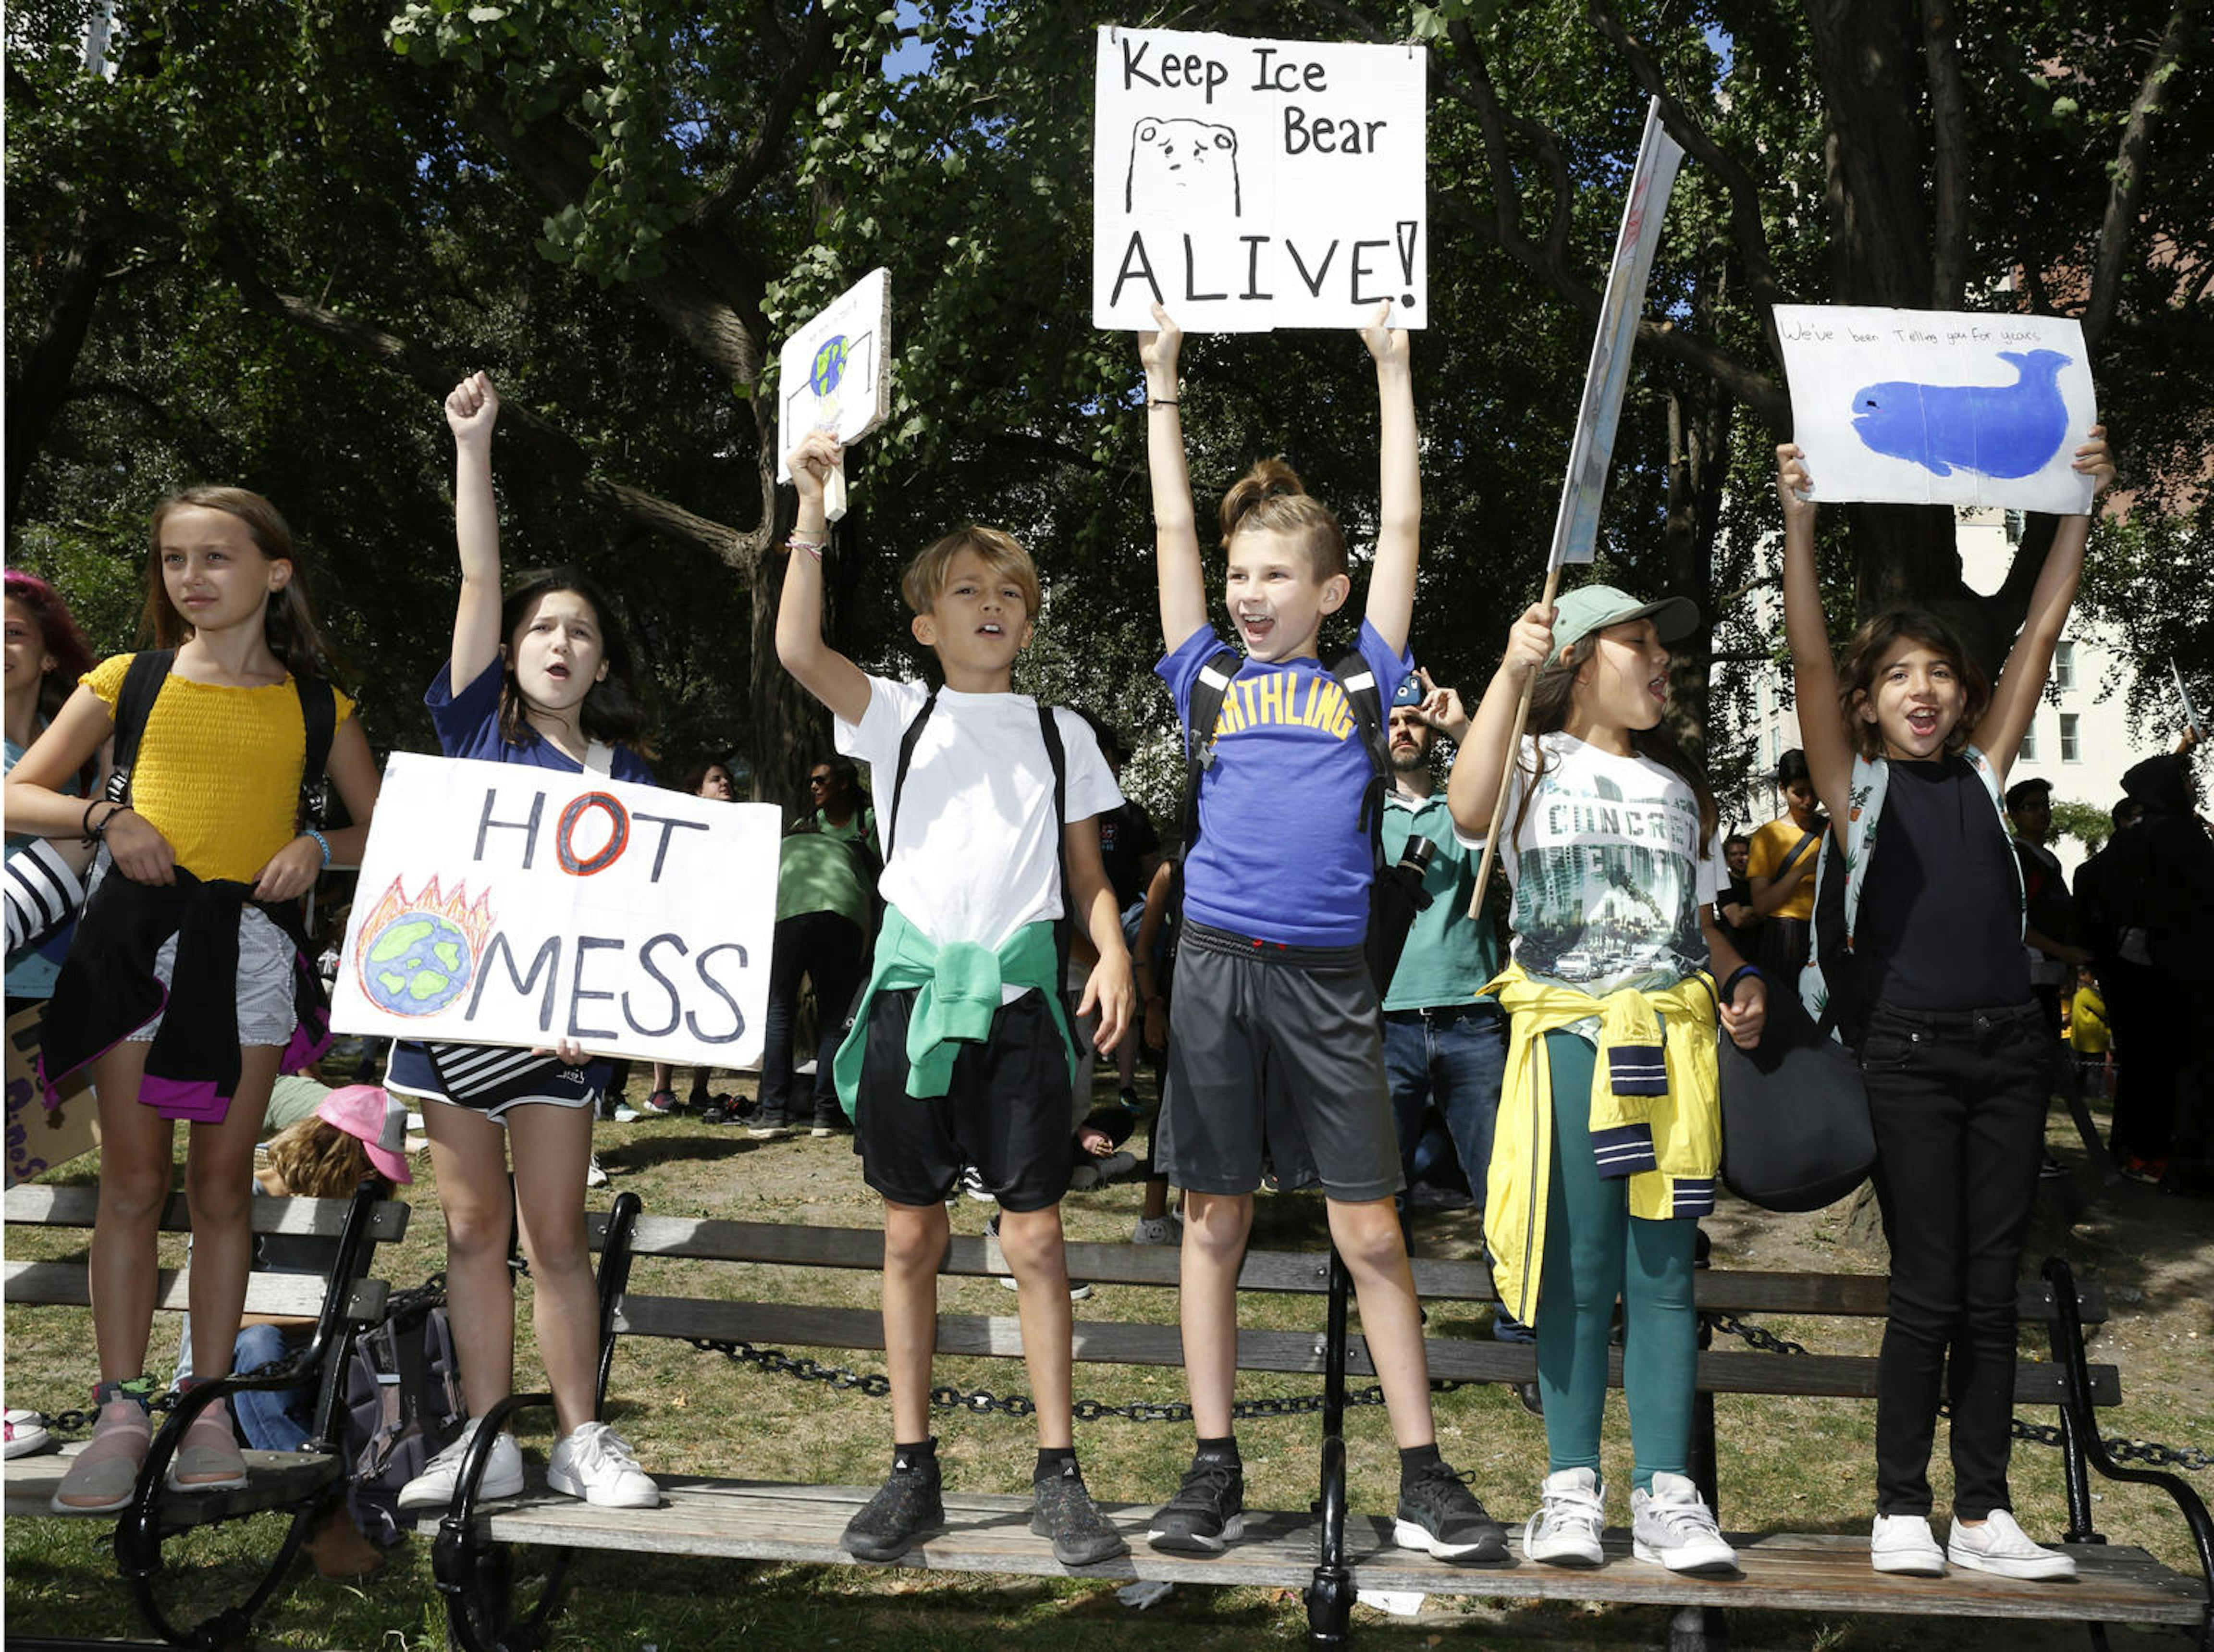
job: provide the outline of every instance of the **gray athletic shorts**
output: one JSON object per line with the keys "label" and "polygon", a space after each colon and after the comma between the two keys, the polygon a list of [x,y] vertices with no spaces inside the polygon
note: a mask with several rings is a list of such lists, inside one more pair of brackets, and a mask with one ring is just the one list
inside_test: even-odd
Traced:
{"label": "gray athletic shorts", "polygon": [[[260,910],[249,905],[241,909],[235,1000],[238,1041],[241,1046],[286,1045],[297,1025],[297,951],[291,939]],[[153,971],[166,990],[172,984],[178,939],[173,934],[159,946]],[[150,1043],[161,1028],[162,1015],[159,1014],[127,1036],[126,1042]]]}
{"label": "gray athletic shorts", "polygon": [[1267,1163],[1284,1189],[1320,1187],[1330,1197],[1353,1202],[1389,1197],[1404,1186],[1383,1055],[1378,1001],[1360,946],[1319,948],[1265,944],[1187,921],[1178,943],[1165,1085],[1153,1146],[1154,1168],[1179,1187],[1203,1193],[1237,1195],[1257,1190]]}

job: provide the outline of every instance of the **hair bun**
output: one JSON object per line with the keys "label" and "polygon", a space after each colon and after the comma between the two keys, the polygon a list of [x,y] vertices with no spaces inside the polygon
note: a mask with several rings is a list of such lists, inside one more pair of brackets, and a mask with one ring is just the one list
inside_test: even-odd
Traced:
{"label": "hair bun", "polygon": [[1220,509],[1221,535],[1226,543],[1234,534],[1242,519],[1266,500],[1281,498],[1306,498],[1307,493],[1295,469],[1281,456],[1259,461],[1225,494]]}

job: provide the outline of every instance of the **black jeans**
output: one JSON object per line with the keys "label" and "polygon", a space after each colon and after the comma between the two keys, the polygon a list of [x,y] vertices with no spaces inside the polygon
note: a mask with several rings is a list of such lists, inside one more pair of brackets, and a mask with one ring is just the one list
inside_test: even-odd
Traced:
{"label": "black jeans", "polygon": [[1950,1400],[1954,1514],[1972,1520],[2011,1506],[2007,1484],[2015,1363],[2017,1263],[2036,1202],[2050,1070],[2044,1021],[2034,1002],[2002,1009],[1926,1014],[1880,1004],[1871,1014],[1860,1050],[1878,1153],[1874,1176],[1891,1252],[1888,1317],[1878,1367],[1877,1512],[1928,1515],[1933,1499],[1926,1473],[1941,1397]]}
{"label": "black jeans", "polygon": [[836,911],[816,910],[779,921],[775,926],[764,1030],[765,1045],[760,1092],[759,1122],[764,1125],[789,1123],[795,1018],[803,976],[813,981],[820,1034],[813,1084],[813,1115],[816,1122],[829,1123],[841,1117],[832,1069],[846,1014],[865,977],[867,945],[861,927]]}

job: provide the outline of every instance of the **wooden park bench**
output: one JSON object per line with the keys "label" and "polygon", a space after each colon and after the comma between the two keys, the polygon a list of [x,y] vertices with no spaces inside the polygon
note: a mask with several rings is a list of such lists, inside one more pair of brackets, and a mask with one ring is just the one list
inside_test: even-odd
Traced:
{"label": "wooden park bench", "polygon": [[[246,1313],[314,1319],[309,1342],[296,1356],[260,1375],[229,1377],[196,1386],[170,1407],[140,1475],[134,1502],[116,1521],[113,1545],[119,1570],[156,1643],[97,1643],[113,1646],[229,1648],[247,1644],[254,1617],[274,1594],[343,1468],[336,1447],[343,1426],[346,1366],[355,1334],[384,1317],[386,1282],[366,1276],[376,1245],[401,1238],[411,1210],[406,1203],[376,1198],[367,1181],[352,1199],[256,1198],[250,1215],[255,1233],[324,1238],[335,1242],[328,1273],[256,1272],[248,1276]],[[318,1385],[313,1430],[327,1448],[312,1453],[246,1452],[250,1484],[235,1490],[178,1494],[164,1487],[165,1472],[193,1416],[214,1400],[242,1390],[291,1388],[307,1380]],[[279,1510],[294,1515],[273,1557],[244,1599],[197,1624],[178,1624],[158,1596],[163,1543],[185,1531]],[[7,1190],[3,1208],[9,1231],[92,1228],[97,1200],[96,1188],[27,1184]],[[83,1254],[66,1260],[6,1260],[0,1279],[7,1305],[89,1306],[88,1259]],[[9,1519],[54,1516],[51,1502],[75,1448],[6,1460],[4,1513]],[[160,1270],[156,1306],[180,1312],[189,1306],[188,1268]],[[88,1643],[37,1637],[11,1620],[6,1643],[10,1651],[83,1647]],[[161,1227],[171,1233],[190,1230],[187,1202],[180,1193],[165,1208]],[[62,1413],[50,1420],[66,1430],[92,1423],[90,1411]]]}
{"label": "wooden park bench", "polygon": [[[1240,1289],[1324,1298],[1323,1322],[1313,1331],[1241,1330],[1239,1369],[1323,1376],[1320,1495],[1314,1511],[1247,1511],[1245,1539],[1216,1557],[1160,1554],[1144,1542],[1152,1505],[1106,1507],[1131,1543],[1129,1555],[1071,1573],[1030,1530],[1028,1498],[946,1493],[947,1527],[896,1563],[934,1569],[1291,1588],[1306,1591],[1312,1646],[1345,1645],[1356,1590],[1636,1602],[1677,1606],[1672,1647],[1698,1647],[1715,1637],[1714,1611],[1728,1607],[2085,1621],[2100,1645],[2105,1622],[2175,1625],[2213,1652],[2214,1527],[2193,1488],[2170,1474],[2120,1467],[2098,1441],[2095,1408],[2119,1401],[2116,1368],[2085,1362],[2081,1326],[2104,1317],[2098,1292],[2080,1293],[2059,1261],[2022,1294],[2023,1316],[2050,1326],[2055,1360],[2021,1363],[2016,1405],[2057,1407],[2069,1462],[2069,1548],[2080,1570],[2073,1583],[2028,1583],[1958,1570],[1940,1580],[1885,1576],[1870,1569],[1866,1537],[1764,1533],[1735,1535],[1742,1571],[1728,1578],[1683,1577],[1630,1559],[1626,1533],[1609,1534],[1607,1565],[1575,1571],[1514,1559],[1501,1566],[1451,1566],[1394,1545],[1390,1519],[1347,1512],[1342,1424],[1348,1376],[1373,1374],[1361,1338],[1346,1337],[1346,1276],[1332,1256],[1252,1252],[1245,1260]],[[511,1399],[479,1433],[433,1552],[454,1642],[469,1652],[517,1652],[542,1645],[569,1555],[590,1549],[853,1565],[838,1545],[844,1525],[875,1490],[692,1476],[660,1476],[665,1499],[657,1509],[618,1511],[540,1491],[480,1505],[474,1493],[495,1430],[512,1411],[551,1405],[544,1394]],[[880,1349],[881,1322],[875,1308],[645,1294],[627,1288],[633,1257],[683,1258],[700,1264],[767,1263],[798,1270],[879,1270],[883,1246],[878,1231],[645,1217],[634,1194],[590,1221],[602,1250],[602,1392],[621,1338],[678,1338],[783,1369],[782,1349]],[[1699,1355],[1700,1412],[1693,1475],[1714,1500],[1716,1395],[1875,1397],[1874,1357],[1707,1349]],[[1882,1316],[1886,1282],[1876,1277],[1716,1270],[1699,1275],[1698,1300],[1708,1315]],[[2196,1580],[2162,1566],[2143,1550],[2107,1545],[2092,1527],[2089,1469],[2167,1489],[2190,1523],[2205,1576]],[[1074,1353],[1079,1361],[1147,1367],[1182,1364],[1176,1325],[1077,1319]],[[1069,1275],[1098,1283],[1175,1288],[1179,1259],[1173,1248],[1071,1243]],[[1433,1380],[1518,1383],[1535,1376],[1532,1345],[1433,1337],[1428,1348]],[[1016,1318],[946,1313],[939,1319],[939,1355],[1020,1357]],[[1416,1261],[1416,1284],[1427,1304],[1491,1302],[1492,1282],[1481,1262]],[[509,1545],[544,1545],[546,1582],[527,1611],[513,1600]],[[1008,1271],[993,1241],[954,1237],[943,1271],[972,1277]]]}

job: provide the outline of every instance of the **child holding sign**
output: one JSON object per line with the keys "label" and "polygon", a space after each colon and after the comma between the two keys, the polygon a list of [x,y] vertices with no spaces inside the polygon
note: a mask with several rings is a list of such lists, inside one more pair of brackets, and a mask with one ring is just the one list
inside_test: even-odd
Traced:
{"label": "child holding sign", "polygon": [[[1198,1440],[1193,1464],[1147,1534],[1157,1549],[1215,1553],[1241,1534],[1245,1490],[1231,1416],[1236,1371],[1237,1285],[1265,1157],[1285,1186],[1323,1185],[1333,1239],[1349,1270],[1402,1462],[1396,1540],[1452,1561],[1505,1559],[1506,1536],[1436,1449],[1420,1313],[1393,1197],[1403,1184],[1384,1060],[1378,994],[1364,955],[1374,857],[1364,808],[1375,773],[1354,707],[1317,655],[1320,624],[1350,597],[1344,539],[1335,517],[1278,461],[1262,462],[1221,503],[1230,615],[1245,651],[1214,729],[1188,728],[1187,739],[1209,747],[1199,799],[1202,831],[1184,865],[1184,918],[1154,1166],[1187,1192],[1179,1312]],[[1159,667],[1185,719],[1202,671],[1223,645],[1211,627],[1178,409],[1179,329],[1159,304],[1156,332],[1141,333],[1165,658]],[[1408,333],[1388,327],[1388,304],[1361,334],[1375,360],[1381,410],[1381,526],[1359,651],[1378,682],[1395,688],[1412,668],[1404,646],[1415,589],[1421,506]]]}
{"label": "child holding sign", "polygon": [[837,750],[873,767],[884,852],[883,921],[865,994],[835,1064],[840,1099],[853,1117],[865,1180],[884,1199],[884,1329],[895,1432],[891,1475],[841,1539],[857,1558],[892,1561],[945,1520],[936,1441],[928,1429],[938,1270],[949,1239],[945,1200],[968,1166],[1000,1203],[999,1239],[1013,1276],[1038,1429],[1032,1525],[1063,1565],[1092,1564],[1128,1550],[1086,1491],[1072,1447],[1072,1318],[1059,1206],[1074,1164],[1070,1124],[1077,1048],[1061,994],[1068,924],[1081,921],[1099,957],[1076,1013],[1099,1010],[1097,1048],[1111,1050],[1126,1028],[1134,990],[1119,914],[1102,861],[1097,820],[1122,801],[1091,729],[1075,712],[1049,711],[1012,692],[1012,670],[1040,606],[1037,570],[1019,542],[999,529],[968,526],[935,542],[911,562],[902,581],[916,640],[936,652],[945,687],[870,676],[823,640],[823,487],[841,452],[834,436],[819,431],[800,440],[788,462],[800,499],[777,623],[778,657],[795,678],[835,713]]}
{"label": "child holding sign", "polygon": [[[585,1239],[584,1198],[596,1103],[611,1068],[565,1043],[553,1061],[539,1052],[401,1042],[393,1048],[385,1088],[422,1101],[448,1242],[448,1289],[470,1421],[462,1435],[400,1492],[401,1508],[441,1508],[450,1503],[464,1453],[484,1414],[512,1392],[514,1320],[510,1227],[518,1228],[535,1285],[535,1323],[560,1435],[547,1459],[548,1488],[603,1507],[655,1507],[660,1496],[621,1438],[596,1417],[599,1306]],[[499,401],[489,376],[479,372],[456,387],[444,407],[456,444],[456,516],[462,577],[449,662],[425,696],[445,755],[652,784],[652,774],[636,749],[648,725],[627,640],[596,586],[572,570],[538,574],[502,601],[498,521],[490,453]],[[484,1497],[512,1496],[523,1489],[521,1456],[512,1435],[501,1431],[479,1489]]]}
{"label": "child holding sign", "polygon": [[[1818,868],[1813,963],[1801,974],[1801,994],[1859,1050],[1878,1152],[1873,1174],[1892,1254],[1889,1313],[1879,1363],[1873,1567],[1881,1572],[1936,1576],[1951,1564],[2020,1579],[2072,1578],[2073,1559],[2032,1543],[2012,1518],[2007,1480],[2016,1355],[2016,1268],[2036,1200],[2050,1081],[2046,1025],[2032,995],[2023,946],[2024,896],[2001,792],[2037,704],[2080,575],[2090,517],[2064,516],[2030,597],[2025,622],[1993,689],[1946,621],[1924,610],[1891,609],[1862,626],[1840,670],[1832,659],[1814,569],[1814,486],[1801,450],[1789,444],[1777,450],[1785,528],[1785,613],[1807,765],[1834,826]],[[1950,1398],[1954,1517],[1942,1550],[1930,1533],[1928,1466],[1939,1404]],[[2072,465],[2105,487],[2115,475],[2101,427],[2094,426]]]}

